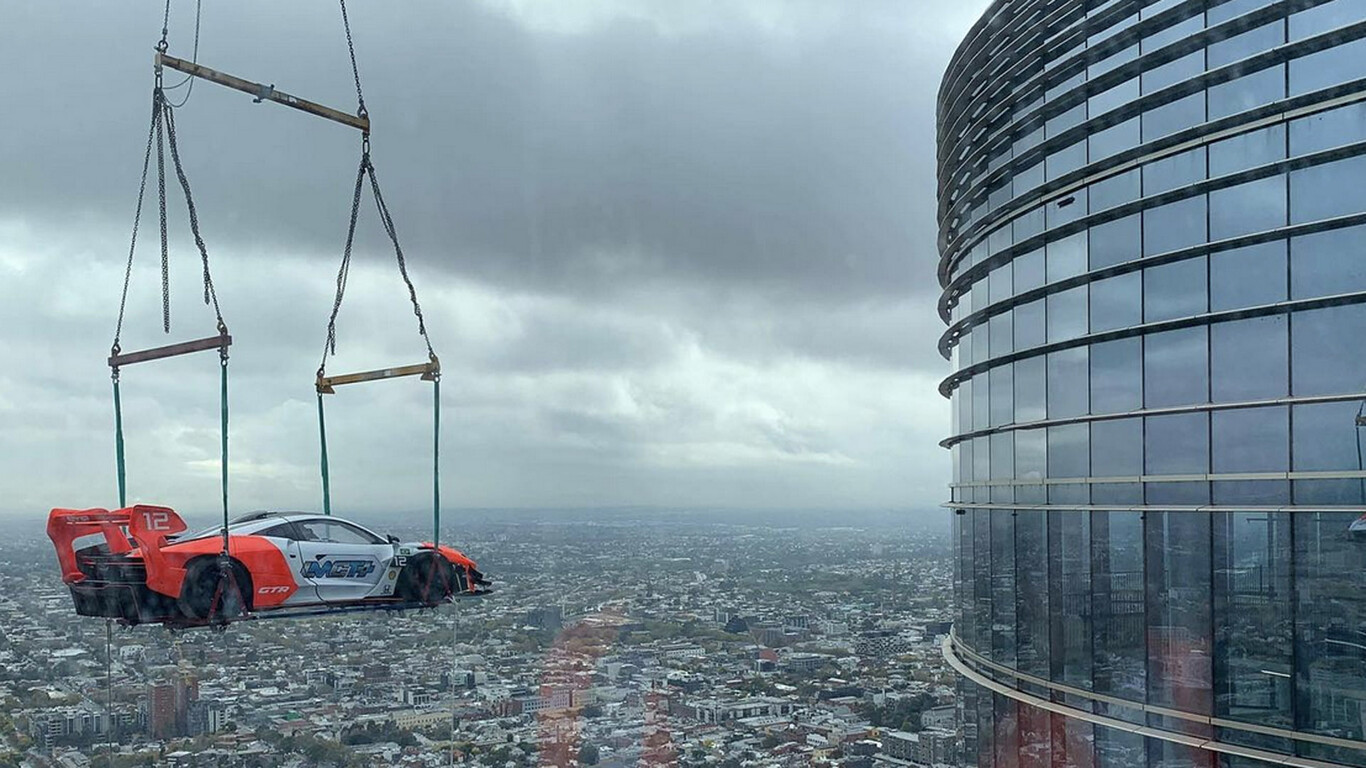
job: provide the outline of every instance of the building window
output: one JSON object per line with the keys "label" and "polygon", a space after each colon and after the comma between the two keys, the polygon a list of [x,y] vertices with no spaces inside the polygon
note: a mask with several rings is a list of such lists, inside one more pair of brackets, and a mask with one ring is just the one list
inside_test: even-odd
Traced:
{"label": "building window", "polygon": [[1294,395],[1317,395],[1366,391],[1366,355],[1362,355],[1362,341],[1366,336],[1366,305],[1356,304],[1296,312],[1291,317],[1291,342],[1292,386]]}
{"label": "building window", "polygon": [[1290,272],[1291,298],[1300,299],[1366,290],[1366,225],[1325,231],[1292,238],[1290,242],[1291,264]]}
{"label": "building window", "polygon": [[1143,452],[1144,442],[1142,418],[1096,421],[1091,426],[1091,472],[1094,477],[1137,477],[1144,473]]}
{"label": "building window", "polygon": [[1366,173],[1366,156],[1357,156],[1294,171],[1290,175],[1290,219],[1292,224],[1305,223],[1338,216],[1366,211],[1366,186],[1357,181]]}
{"label": "building window", "polygon": [[1048,475],[1052,478],[1081,478],[1089,475],[1089,424],[1072,424],[1047,428],[1047,457]]}
{"label": "building window", "polygon": [[1205,257],[1198,257],[1147,268],[1143,270],[1144,296],[1143,309],[1145,322],[1154,322],[1200,314],[1207,310],[1207,269]]}
{"label": "building window", "polygon": [[1088,371],[1089,351],[1085,346],[1047,354],[1048,388],[1047,392],[1048,418],[1055,419],[1082,415],[1088,412],[1089,375]]}
{"label": "building window", "polygon": [[1212,454],[1212,471],[1216,474],[1274,472],[1284,472],[1289,470],[1289,418],[1288,407],[1278,407],[1216,411],[1211,414]]}
{"label": "building window", "polygon": [[1285,316],[1269,316],[1216,324],[1210,327],[1210,345],[1212,380],[1211,393],[1213,402],[1235,402],[1268,399],[1287,396],[1289,387],[1288,344],[1288,323]]}
{"label": "building window", "polygon": [[1143,403],[1142,382],[1142,338],[1131,337],[1093,345],[1090,354],[1091,412],[1096,414],[1119,413],[1140,409]]}
{"label": "building window", "polygon": [[1209,472],[1209,425],[1207,413],[1200,412],[1146,417],[1144,428],[1145,474],[1155,475],[1170,474],[1190,475],[1194,474],[1203,475]]}
{"label": "building window", "polygon": [[1207,328],[1196,327],[1145,336],[1144,351],[1144,389],[1145,405],[1150,408],[1197,404],[1208,402],[1208,359]]}
{"label": "building window", "polygon": [[1203,195],[1170,203],[1143,212],[1143,254],[1150,255],[1164,253],[1204,243],[1207,239],[1207,220],[1206,201]]}
{"label": "building window", "polygon": [[1256,306],[1284,301],[1287,296],[1286,241],[1274,241],[1215,253],[1209,255],[1210,311],[1218,311]]}

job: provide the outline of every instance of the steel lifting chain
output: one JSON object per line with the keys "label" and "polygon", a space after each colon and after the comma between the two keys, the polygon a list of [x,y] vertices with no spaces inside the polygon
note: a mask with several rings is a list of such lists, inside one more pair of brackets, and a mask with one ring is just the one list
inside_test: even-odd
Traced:
{"label": "steel lifting chain", "polygon": [[[154,90],[151,120],[146,144],[129,251],[123,283],[115,335],[111,350],[111,356],[116,356],[121,352],[120,337],[126,310],[126,302],[130,283],[134,252],[139,228],[153,144],[160,117],[160,103]],[[113,372],[114,380],[118,380],[118,370],[116,367]]]}
{"label": "steel lifting chain", "polygon": [[418,330],[425,343],[430,359],[435,360],[436,358],[425,324],[425,319],[413,284],[407,270],[405,257],[401,248],[393,220],[383,196],[378,182],[373,164],[369,164],[368,173],[372,191],[382,223],[394,249],[400,273],[408,291],[414,314],[418,321]]}
{"label": "steel lifting chain", "polygon": [[161,118],[156,122],[157,145],[157,162],[160,228],[160,245],[163,331],[169,334],[170,328],[169,276],[169,253],[167,203],[165,176],[165,122],[166,108],[164,94],[161,87],[160,75],[158,73],[154,99],[160,104]]}
{"label": "steel lifting chain", "polygon": [[418,321],[418,332],[424,342],[430,360],[437,360],[425,323],[425,318],[413,283],[410,277],[394,221],[383,195],[369,151],[368,135],[364,141],[361,159],[354,187],[347,233],[343,254],[336,280],[336,293],[328,324],[326,341],[318,373],[319,378],[324,375],[327,357],[336,353],[336,322],[347,285],[362,192],[366,179],[369,184],[383,228],[393,247],[400,274],[407,289],[413,312]]}
{"label": "steel lifting chain", "polygon": [[[357,116],[366,118],[369,114],[364,101],[352,34],[346,9],[345,0],[339,0],[353,76],[358,102]],[[368,151],[368,132],[366,138],[366,148]]]}
{"label": "steel lifting chain", "polygon": [[327,337],[322,359],[318,372],[320,378],[324,373],[326,359],[329,354],[335,354],[336,342],[336,331],[335,326],[349,276],[349,270],[363,187],[370,161],[368,147],[363,152],[355,183],[347,233],[343,255],[336,281],[336,292],[327,329]]}
{"label": "steel lifting chain", "polygon": [[210,271],[207,249],[201,234],[197,212],[189,183],[182,166],[177,144],[174,111],[163,98],[166,130],[171,155],[175,171],[186,201],[189,222],[196,246],[201,256],[204,304],[213,307],[219,332],[226,333],[227,329],[223,319]]}
{"label": "steel lifting chain", "polygon": [[[431,361],[437,360],[425,323],[425,319],[412,281],[407,270],[406,259],[401,247],[394,222],[383,196],[370,155],[370,136],[367,130],[362,136],[362,153],[355,184],[344,250],[336,281],[336,293],[328,324],[324,351],[317,374],[320,378],[324,376],[327,357],[336,353],[336,321],[346,289],[363,186],[368,179],[384,231],[393,246],[400,273],[408,292],[418,324],[418,332],[422,337]],[[358,103],[358,116],[368,117],[345,0],[339,0]]]}
{"label": "steel lifting chain", "polygon": [[[170,332],[169,269],[169,240],[166,183],[166,151],[168,147],[172,165],[186,202],[191,232],[201,259],[204,303],[214,309],[217,331],[226,335],[227,330],[211,275],[207,248],[202,236],[192,191],[180,157],[173,109],[166,99],[162,85],[162,74],[158,68],[153,94],[151,122],[146,145],[133,226],[121,295],[115,335],[110,356],[119,355],[121,333],[126,314],[126,307],[152,152],[155,144],[157,163],[157,183],[161,268],[163,331]],[[225,348],[220,354],[225,361],[227,353]],[[118,373],[116,368],[112,374],[117,381]]]}
{"label": "steel lifting chain", "polygon": [[163,26],[161,32],[161,37],[156,47],[158,52],[165,53],[168,48],[169,18],[171,0],[166,0],[164,5],[163,22]]}

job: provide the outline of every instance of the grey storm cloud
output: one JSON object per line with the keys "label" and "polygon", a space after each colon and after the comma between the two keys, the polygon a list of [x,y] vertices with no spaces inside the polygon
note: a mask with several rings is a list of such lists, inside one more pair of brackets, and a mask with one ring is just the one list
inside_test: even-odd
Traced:
{"label": "grey storm cloud", "polygon": [[[919,2],[368,2],[349,4],[367,105],[374,121],[374,159],[441,352],[454,408],[450,455],[467,470],[462,498],[484,505],[835,503],[928,506],[943,497],[947,408],[932,386],[946,372],[935,347],[934,102],[942,66],[985,2],[949,8]],[[104,463],[107,383],[100,384],[149,114],[152,47],[160,32],[160,3],[20,2],[0,12],[0,94],[15,109],[0,131],[0,322],[0,352],[26,364],[0,373],[0,450],[26,468],[0,471],[0,487],[32,477],[34,488],[11,496],[35,505],[59,484],[53,441],[78,435],[89,464]],[[281,376],[306,384],[316,366],[359,153],[356,132],[200,82],[177,114],[181,144],[229,321],[244,346],[234,354],[235,438],[252,502],[307,500],[313,492],[310,389],[280,389]],[[356,97],[337,7],[333,4],[204,1],[199,61],[351,112]],[[367,191],[348,301],[339,320],[345,362],[388,364],[396,349],[418,351],[412,320]],[[163,448],[134,458],[201,468],[215,456],[202,396],[212,377],[187,363],[182,378],[147,377],[130,406],[155,427]],[[155,202],[148,200],[129,323],[146,340],[156,327]],[[203,322],[181,204],[172,190],[177,334]],[[417,483],[421,461],[398,462],[416,433],[383,434],[341,418],[338,439],[368,438],[367,459]],[[424,418],[421,395],[354,394],[390,421]],[[172,0],[170,52],[191,55],[194,3]],[[103,481],[77,483],[92,500]],[[156,491],[190,493],[171,479]]]}
{"label": "grey storm cloud", "polygon": [[[540,31],[495,5],[472,3],[352,4],[358,51],[375,125],[375,158],[409,248],[430,253],[451,269],[502,282],[601,291],[652,278],[746,286],[816,301],[933,290],[911,250],[933,224],[933,70],[953,42],[947,36],[927,51],[915,27],[929,10],[907,2],[901,14],[871,12],[861,4],[809,18],[810,27],[779,35],[713,5],[723,24],[677,34],[646,18],[609,20],[577,34]],[[0,194],[4,206],[62,218],[87,206],[126,216],[146,118],[151,44],[159,26],[157,3],[97,6],[30,3],[0,33],[0,58],[10,71],[33,72],[6,88],[33,130],[9,130],[0,141],[6,157],[49,160],[20,163]],[[221,238],[331,253],[339,243],[357,154],[353,133],[201,83],[180,120],[188,169]],[[339,21],[328,3],[207,4],[199,58],[209,64],[350,110],[355,102]],[[189,56],[191,5],[182,0],[173,7],[173,53]],[[371,218],[368,243],[380,246]],[[74,44],[80,56],[55,55]]]}

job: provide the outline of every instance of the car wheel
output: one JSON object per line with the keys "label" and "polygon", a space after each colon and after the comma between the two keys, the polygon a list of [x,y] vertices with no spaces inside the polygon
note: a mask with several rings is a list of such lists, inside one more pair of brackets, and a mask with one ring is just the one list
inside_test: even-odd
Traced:
{"label": "car wheel", "polygon": [[453,566],[446,558],[436,554],[425,553],[413,557],[398,577],[395,593],[402,601],[420,603],[426,605],[436,605],[446,600],[453,592],[456,579]]}
{"label": "car wheel", "polygon": [[250,577],[240,563],[231,560],[224,575],[217,558],[203,558],[191,564],[187,571],[180,601],[181,610],[188,618],[199,621],[229,620],[250,612]]}

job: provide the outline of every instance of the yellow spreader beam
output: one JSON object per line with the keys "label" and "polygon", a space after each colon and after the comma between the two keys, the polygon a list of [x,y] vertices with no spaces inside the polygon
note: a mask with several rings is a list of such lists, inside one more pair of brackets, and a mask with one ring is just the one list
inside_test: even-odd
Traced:
{"label": "yellow spreader beam", "polygon": [[320,394],[335,394],[334,386],[409,376],[418,375],[424,380],[435,380],[440,372],[439,360],[433,359],[427,363],[332,376],[318,376],[316,380],[316,391]]}

